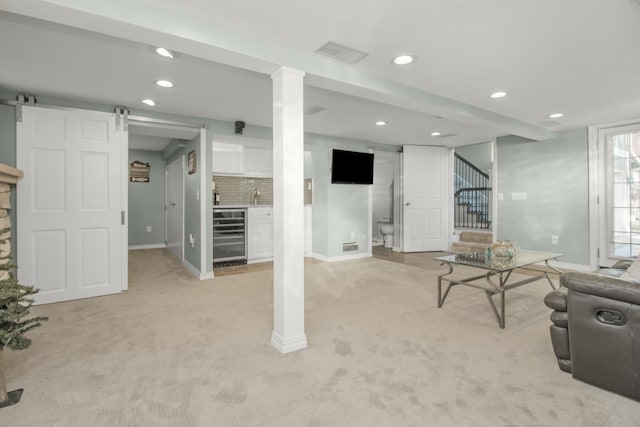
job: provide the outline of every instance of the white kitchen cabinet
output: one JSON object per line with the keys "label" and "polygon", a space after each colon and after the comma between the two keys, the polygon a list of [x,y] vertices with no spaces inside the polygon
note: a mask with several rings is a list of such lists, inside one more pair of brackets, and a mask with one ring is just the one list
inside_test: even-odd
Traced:
{"label": "white kitchen cabinet", "polygon": [[222,174],[239,175],[243,173],[243,145],[232,143],[212,142],[212,148],[213,152],[212,159],[212,170],[214,174]]}
{"label": "white kitchen cabinet", "polygon": [[[273,207],[250,207],[248,210],[248,261],[261,261],[273,258]],[[312,252],[312,206],[304,206],[304,256],[311,256]]]}
{"label": "white kitchen cabinet", "polygon": [[250,146],[246,144],[243,148],[243,174],[248,176],[259,177],[272,177],[272,151],[270,148]]}
{"label": "white kitchen cabinet", "polygon": [[273,211],[272,207],[250,207],[248,211],[248,257],[249,261],[273,258]]}

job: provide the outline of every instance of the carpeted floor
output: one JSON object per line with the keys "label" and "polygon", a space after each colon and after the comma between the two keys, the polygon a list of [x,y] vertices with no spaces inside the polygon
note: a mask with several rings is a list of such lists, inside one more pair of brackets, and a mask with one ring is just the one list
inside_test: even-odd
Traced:
{"label": "carpeted floor", "polygon": [[271,347],[272,317],[272,272],[267,270],[218,277],[207,281],[196,281],[165,249],[130,252],[130,291],[119,295],[35,307],[31,313],[51,317],[44,326],[32,332],[33,346],[23,352],[5,352],[9,389],[25,388],[20,404],[0,410],[0,426],[530,426],[638,426],[640,404],[580,382],[558,370],[548,337],[549,311],[541,301],[549,286],[542,280],[507,293],[507,329],[500,330],[482,292],[471,288],[454,288],[444,308],[436,309],[436,275],[443,269],[426,254],[421,267],[374,258],[342,262],[305,265],[306,330],[309,348],[283,356]]}

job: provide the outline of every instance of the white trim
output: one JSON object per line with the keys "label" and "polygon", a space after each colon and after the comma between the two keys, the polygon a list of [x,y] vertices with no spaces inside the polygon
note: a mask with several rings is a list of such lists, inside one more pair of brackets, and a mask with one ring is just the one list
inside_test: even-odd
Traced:
{"label": "white trim", "polygon": [[214,275],[213,272],[202,273],[195,267],[185,258],[182,262],[182,265],[194,276],[200,280],[214,279]]}
{"label": "white trim", "polygon": [[139,250],[154,249],[158,249],[167,248],[166,244],[147,244],[145,245],[133,245],[128,247],[128,250]]}
{"label": "white trim", "polygon": [[200,263],[201,281],[203,275],[208,277],[209,273],[213,277],[212,263],[207,263],[207,237],[212,228],[207,226],[207,206],[212,206],[213,204],[210,199],[212,193],[206,191],[207,185],[207,178],[211,181],[211,176],[207,174],[207,158],[209,154],[206,149],[206,130],[203,128],[200,129],[200,215],[200,251],[201,255]]}
{"label": "white trim", "polygon": [[[550,260],[549,265],[555,268],[563,270],[577,271],[582,272],[590,272],[594,270],[588,265],[569,263],[562,262]],[[534,264],[536,265],[545,266],[544,262]]]}
{"label": "white trim", "polygon": [[591,125],[588,129],[588,175],[589,182],[588,195],[589,217],[588,221],[589,227],[589,263],[592,271],[598,267],[599,261],[598,257],[599,235],[599,211],[597,202],[598,198],[600,181],[600,172],[598,155],[599,135],[599,127]]}
{"label": "white trim", "polygon": [[492,154],[491,186],[492,188],[491,192],[492,194],[492,209],[490,217],[491,223],[491,227],[492,241],[497,241],[498,217],[498,193],[499,189],[498,182],[498,169],[497,152],[498,148],[496,139],[491,142]]}
{"label": "white trim", "polygon": [[268,257],[264,258],[247,259],[247,264],[255,264],[265,262],[271,262],[273,261],[273,257]]}
{"label": "white trim", "polygon": [[319,260],[325,262],[335,262],[352,260],[372,257],[372,253],[370,250],[369,252],[365,252],[348,255],[336,256],[329,257],[327,256],[314,253],[311,254],[311,257]]}
{"label": "white trim", "polygon": [[[122,142],[120,166],[121,166],[121,209],[124,214],[124,220],[121,229],[121,266],[122,270],[121,275],[121,291],[128,291],[128,232],[129,218],[128,200],[129,178],[129,137],[128,133],[122,125]],[[112,113],[115,117],[116,113]]]}
{"label": "white trim", "polygon": [[271,341],[272,346],[277,349],[280,353],[284,354],[306,348],[308,345],[306,334],[304,334],[294,337],[286,339],[283,338],[274,331],[273,330]]}

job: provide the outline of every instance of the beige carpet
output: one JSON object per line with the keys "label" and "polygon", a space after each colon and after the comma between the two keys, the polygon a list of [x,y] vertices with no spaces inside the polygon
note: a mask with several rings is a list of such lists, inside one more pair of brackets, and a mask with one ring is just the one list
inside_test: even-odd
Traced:
{"label": "beige carpet", "polygon": [[26,389],[20,404],[0,410],[0,426],[514,426],[638,426],[640,404],[580,382],[558,370],[548,337],[549,311],[541,302],[549,287],[543,280],[508,292],[507,329],[500,330],[482,292],[471,288],[455,288],[443,309],[436,309],[436,273],[442,270],[437,263],[425,261],[423,268],[373,258],[354,261],[306,265],[306,326],[309,348],[283,356],[269,345],[272,329],[272,279],[270,271],[224,276],[207,281],[194,280],[164,249],[130,252],[130,289],[126,294],[36,307],[32,314],[51,316],[49,322],[31,334],[34,344],[27,351],[6,353],[8,387]]}

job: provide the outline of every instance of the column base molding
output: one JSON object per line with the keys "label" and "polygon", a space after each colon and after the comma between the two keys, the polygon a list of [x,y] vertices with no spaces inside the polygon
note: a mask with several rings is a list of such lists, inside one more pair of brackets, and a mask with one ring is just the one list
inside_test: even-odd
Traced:
{"label": "column base molding", "polygon": [[282,337],[273,330],[271,341],[272,346],[276,348],[280,353],[284,354],[306,348],[308,345],[307,341],[306,334],[304,334],[294,337],[286,339]]}

